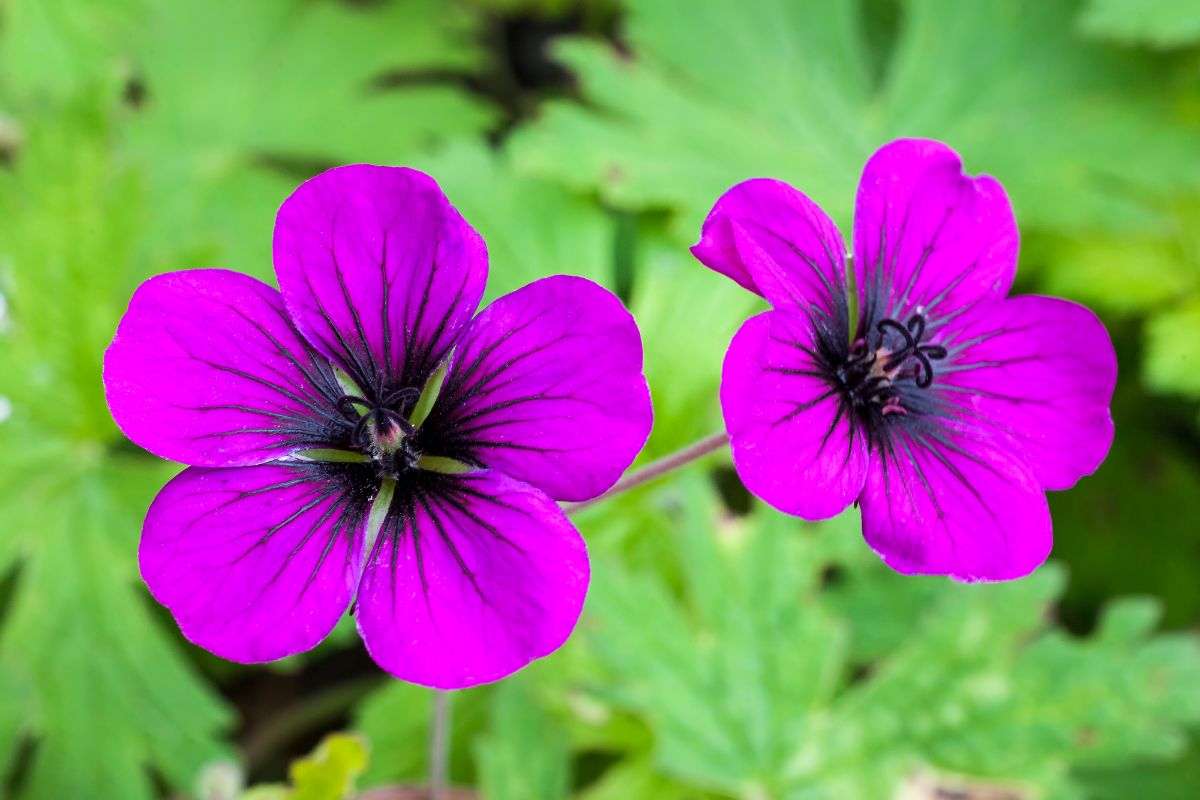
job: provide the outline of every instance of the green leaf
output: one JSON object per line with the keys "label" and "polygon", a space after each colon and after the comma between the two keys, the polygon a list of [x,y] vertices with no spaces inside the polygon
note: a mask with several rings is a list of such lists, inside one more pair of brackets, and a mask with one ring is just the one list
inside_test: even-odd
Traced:
{"label": "green leaf", "polygon": [[128,68],[122,59],[144,10],[146,0],[108,0],[98,3],[91,0],[3,0],[0,4],[3,25],[0,29],[0,92],[25,100],[35,97],[63,98],[73,96],[80,88],[98,83],[107,84],[111,92],[127,76]]}
{"label": "green leaf", "polygon": [[733,283],[700,267],[688,253],[663,241],[661,236],[642,236],[638,238],[637,273],[631,304],[645,343],[645,371],[655,406],[655,425],[643,457],[650,458],[662,456],[723,428],[718,399],[722,361],[733,335],[746,319],[761,309],[762,302]]}
{"label": "green leaf", "polygon": [[985,1],[909,0],[900,4],[900,22],[880,80],[873,79],[875,53],[863,33],[861,3],[850,0],[809,5],[777,0],[753,3],[719,0],[699,4],[676,0],[631,0],[622,38],[631,46],[628,54],[594,42],[568,41],[557,52],[578,76],[587,105],[552,101],[534,126],[518,133],[513,145],[520,165],[629,208],[664,207],[680,211],[679,238],[694,239],[701,219],[718,195],[736,181],[765,174],[799,185],[844,225],[849,222],[855,184],[866,157],[881,143],[899,136],[929,136],[948,141],[964,155],[968,170],[998,175],[1013,196],[1022,223],[1056,230],[1086,227],[1153,228],[1158,221],[1137,195],[1200,182],[1200,166],[1189,156],[1197,133],[1175,119],[1159,62],[1110,50],[1071,36],[1074,4],[1066,0]]}
{"label": "green leaf", "polygon": [[339,734],[327,737],[312,755],[294,762],[289,771],[295,787],[290,800],[337,800],[351,794],[354,790],[356,779],[363,771],[367,763],[367,751],[363,740],[351,735]]}
{"label": "green leaf", "polygon": [[506,155],[494,152],[481,143],[459,141],[430,156],[419,158],[415,165],[433,175],[454,205],[487,242],[489,261],[487,298],[494,298],[545,276],[566,273],[579,276],[613,287],[615,222],[587,200],[571,194],[555,183],[514,173]]}
{"label": "green leaf", "polygon": [[1080,14],[1079,24],[1082,31],[1093,36],[1126,44],[1143,45],[1164,49],[1188,45],[1200,41],[1200,6],[1192,0],[1090,0]]}
{"label": "green leaf", "polygon": [[6,698],[0,705],[0,774],[9,775],[20,745],[21,737],[25,732],[26,720],[34,715],[34,691],[31,681],[20,665],[12,662],[0,654],[0,697]]}
{"label": "green leaf", "polygon": [[1165,235],[1117,235],[1098,233],[1094,236],[1074,237],[1043,244],[1037,275],[1039,288],[1056,296],[1065,296],[1087,304],[1101,313],[1114,317],[1148,313],[1194,295],[1200,288],[1200,262],[1195,256],[1200,250],[1200,212],[1198,207],[1189,213],[1163,215],[1169,226]]}
{"label": "green leaf", "polygon": [[[1114,406],[1123,413],[1116,423],[1119,431],[1105,464],[1070,491],[1049,494],[1055,529],[1055,554],[1072,569],[1072,584],[1063,610],[1075,624],[1089,624],[1097,608],[1115,593],[1153,593],[1165,599],[1164,624],[1173,627],[1191,625],[1200,613],[1200,590],[1191,561],[1200,544],[1200,527],[1193,522],[1200,517],[1200,471],[1186,434],[1192,421],[1189,410],[1174,400],[1147,402],[1136,385],[1120,386]],[[1133,531],[1154,531],[1153,537],[1136,536]]]}
{"label": "green leaf", "polygon": [[1150,388],[1156,391],[1185,393],[1194,396],[1200,396],[1200,296],[1184,305],[1162,311],[1147,321],[1145,375]]}
{"label": "green leaf", "polygon": [[699,482],[662,491],[685,493],[683,519],[674,540],[686,579],[680,596],[651,573],[627,574],[614,562],[597,569],[585,624],[589,647],[612,674],[594,693],[598,699],[643,715],[654,734],[656,767],[678,781],[743,797],[888,797],[923,772],[944,788],[983,783],[1031,787],[1051,798],[1079,797],[1080,786],[1073,771],[1098,765],[1128,765],[1177,756],[1184,746],[1183,731],[1200,720],[1200,642],[1192,635],[1151,636],[1155,609],[1140,600],[1113,606],[1094,638],[1077,639],[1049,626],[1048,610],[1063,586],[1063,575],[1051,565],[1016,583],[969,586],[931,578],[890,618],[903,632],[889,647],[855,647],[865,606],[845,603],[849,586],[883,579],[890,573],[828,538],[851,537],[859,553],[868,550],[854,533],[856,518],[811,526],[761,510],[743,522],[724,520]]}
{"label": "green leaf", "polygon": [[655,772],[649,760],[644,758],[631,759],[620,762],[605,772],[601,778],[578,795],[578,800],[627,800],[631,798],[654,798],[658,800],[701,800],[705,798],[719,796],[706,793],[699,793],[694,789],[668,779]]}
{"label": "green leaf", "polygon": [[10,487],[5,485],[0,505],[7,520],[5,538],[16,537],[21,554],[16,593],[0,636],[0,649],[31,678],[35,712],[24,720],[25,732],[40,740],[22,795],[29,798],[91,796],[139,799],[155,796],[146,765],[154,766],[175,786],[188,786],[201,764],[224,753],[219,734],[231,721],[225,708],[182,658],[175,645],[177,635],[166,636],[141,592],[136,590],[136,539],[143,507],[168,473],[160,465],[138,459],[99,459],[97,455],[64,449],[43,459],[6,459],[0,466],[6,476],[23,469],[17,504]]}
{"label": "green leaf", "polygon": [[[1088,800],[1121,800],[1132,797],[1152,797],[1156,800],[1191,800],[1200,794],[1200,759],[1188,756],[1167,765],[1115,768],[1099,765],[1083,773],[1081,777],[1086,788]],[[1197,752],[1197,743],[1193,742],[1192,753]]]}
{"label": "green leaf", "polygon": [[713,525],[714,500],[692,482],[675,544],[682,556],[688,603],[683,606],[651,575],[627,575],[613,562],[595,569],[586,622],[588,641],[597,658],[614,673],[600,695],[615,704],[645,715],[656,735],[656,761],[667,774],[703,787],[735,792],[759,791],[769,797],[793,744],[804,737],[815,719],[809,712],[830,702],[842,663],[845,641],[842,629],[820,609],[802,603],[816,576],[799,552],[800,539],[779,534],[794,523],[779,517],[769,535],[752,535],[735,522]]}
{"label": "green leaf", "polygon": [[357,780],[368,763],[366,743],[359,737],[348,734],[333,734],[326,737],[313,753],[292,763],[288,771],[293,786],[267,785],[253,787],[242,795],[243,800],[342,800],[349,797],[354,793]]}
{"label": "green leaf", "polygon": [[[373,757],[360,783],[367,787],[392,783],[426,781],[430,756],[428,747],[432,712],[433,694],[429,689],[392,680],[356,707],[353,727],[371,743]],[[451,781],[467,786],[474,782],[472,743],[484,726],[487,715],[487,699],[490,687],[453,692],[449,764]]]}
{"label": "green leaf", "polygon": [[[101,358],[138,268],[134,243],[141,198],[135,178],[109,159],[105,117],[85,103],[55,116],[29,119],[29,136],[14,169],[0,174],[0,210],[7,223],[0,232],[0,276],[10,320],[0,335],[0,394],[11,403],[11,416],[0,425],[0,572],[15,569],[15,585],[0,634],[2,661],[26,675],[21,733],[38,741],[31,763],[25,766],[19,797],[115,797],[147,800],[156,794],[149,768],[175,787],[189,786],[200,765],[225,752],[222,733],[231,722],[229,712],[180,654],[178,633],[166,634],[138,582],[136,544],[146,506],[173,469],[136,451],[118,436],[104,404],[100,374]],[[0,753],[0,762],[12,759],[12,749]]]}
{"label": "green leaf", "polygon": [[111,337],[132,285],[143,269],[135,253],[139,219],[144,199],[134,174],[113,164],[107,143],[112,127],[92,103],[75,103],[59,114],[25,118],[27,140],[15,170],[0,172],[0,216],[7,222],[0,230],[0,284],[11,323],[0,334],[0,391],[13,405],[12,427],[31,426],[66,440],[105,440],[115,432],[103,397],[100,356]]}
{"label": "green leaf", "polygon": [[435,0],[408,0],[383,4],[351,4],[329,0],[197,1],[157,0],[133,51],[145,83],[146,101],[130,122],[128,143],[133,156],[147,165],[151,192],[157,201],[151,212],[152,245],[159,258],[175,255],[180,244],[191,244],[196,260],[270,276],[270,233],[278,206],[302,179],[327,166],[350,162],[403,163],[417,151],[453,135],[479,133],[492,121],[494,114],[449,80],[430,81],[428,74],[463,74],[480,63],[472,17]]}
{"label": "green leaf", "polygon": [[488,733],[477,741],[475,750],[479,774],[479,786],[483,796],[489,800],[561,800],[568,795],[570,766],[567,741],[538,703],[530,689],[526,678],[515,677],[502,682],[492,696]]}

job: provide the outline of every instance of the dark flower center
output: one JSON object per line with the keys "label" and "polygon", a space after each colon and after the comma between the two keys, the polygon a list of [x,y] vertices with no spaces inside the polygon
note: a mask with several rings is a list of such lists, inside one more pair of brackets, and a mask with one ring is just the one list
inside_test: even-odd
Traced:
{"label": "dark flower center", "polygon": [[342,395],[336,402],[337,408],[356,422],[350,434],[350,442],[353,447],[371,456],[375,463],[380,477],[394,478],[403,473],[418,468],[421,452],[415,440],[417,429],[409,420],[409,415],[420,397],[420,390],[413,387],[406,387],[390,393],[381,400],[373,402],[358,395]]}
{"label": "dark flower center", "polygon": [[933,362],[947,357],[946,347],[921,343],[927,329],[924,315],[915,314],[904,324],[890,318],[879,320],[875,330],[854,342],[844,363],[835,370],[838,379],[854,407],[864,411],[875,407],[883,416],[908,414],[902,402],[901,384],[910,383],[923,390],[932,384],[934,373]]}

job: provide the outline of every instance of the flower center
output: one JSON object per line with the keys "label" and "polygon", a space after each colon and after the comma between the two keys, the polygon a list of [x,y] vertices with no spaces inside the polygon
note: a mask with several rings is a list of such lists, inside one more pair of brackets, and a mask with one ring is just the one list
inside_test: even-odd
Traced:
{"label": "flower center", "polygon": [[336,404],[339,410],[351,417],[358,415],[350,436],[352,445],[370,454],[383,477],[394,477],[403,472],[417,468],[422,454],[413,439],[418,430],[404,413],[416,404],[421,392],[410,386],[391,393],[378,402],[372,402],[360,396],[347,394],[340,397]]}
{"label": "flower center", "polygon": [[883,416],[908,413],[901,402],[900,381],[910,381],[917,387],[923,389],[931,385],[934,373],[933,362],[945,358],[948,354],[945,347],[920,343],[927,329],[924,315],[915,314],[904,324],[890,318],[881,319],[876,326],[877,337],[874,346],[870,345],[866,336],[855,341],[846,362],[836,369],[836,374],[855,407],[864,409],[876,406]]}

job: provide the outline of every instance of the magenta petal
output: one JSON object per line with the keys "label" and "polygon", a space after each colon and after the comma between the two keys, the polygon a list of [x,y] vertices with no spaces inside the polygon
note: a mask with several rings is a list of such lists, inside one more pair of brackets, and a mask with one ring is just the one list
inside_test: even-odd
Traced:
{"label": "magenta petal", "polygon": [[432,178],[420,172],[405,168],[353,165],[331,169],[302,184],[283,204],[278,213],[274,236],[274,261],[279,284],[298,328],[316,348],[338,363],[368,393],[381,394],[408,387],[421,388],[478,306],[488,274],[485,243],[450,204]]}
{"label": "magenta petal", "polygon": [[1114,436],[1110,405],[1118,373],[1113,345],[1102,322],[1087,307],[1055,298],[1024,296],[978,305],[953,323],[953,333],[942,342],[951,351],[947,363],[939,368],[939,384],[952,401],[967,409],[969,414],[992,424],[1020,443],[1040,483],[1047,489],[1068,489],[1082,476],[1092,473],[1106,457]]}
{"label": "magenta petal", "polygon": [[846,413],[841,391],[833,385],[815,359],[816,348],[812,323],[796,313],[779,310],[764,313],[747,321],[735,336],[725,358],[721,388],[721,399],[735,467],[748,490],[781,511],[813,520],[828,518],[844,510],[861,492],[867,469],[867,447],[855,415]]}
{"label": "magenta petal", "polygon": [[399,485],[360,586],[356,614],[359,630],[372,657],[388,672],[402,680],[442,689],[457,689],[498,680],[560,647],[570,635],[581,611],[590,575],[585,544],[559,506],[539,490],[493,471],[454,476],[425,473],[425,483],[408,493]]}
{"label": "magenta petal", "polygon": [[960,308],[980,298],[1006,295],[1015,275],[1019,238],[1011,206],[1001,185],[989,176],[964,176],[959,156],[940,142],[913,139],[895,141],[879,149],[867,162],[858,190],[854,226],[855,270],[862,312],[870,321],[888,317],[905,321],[920,309],[932,327]]}
{"label": "magenta petal", "polygon": [[1018,448],[981,432],[954,428],[947,424],[939,428],[924,425],[920,432],[895,429],[870,467],[861,501],[864,538],[894,570],[907,574],[946,574],[965,581],[1014,579],[1027,575],[1045,561],[1052,548],[1051,520],[1044,492]]}
{"label": "magenta petal", "polygon": [[361,571],[363,536],[372,489],[366,483],[353,490],[350,473],[331,472],[334,467],[264,465],[229,469],[188,468],[164,487],[149,509],[139,550],[141,573],[153,596],[172,612],[186,638],[223,658],[240,662],[266,662],[312,648],[330,632],[347,609]]}
{"label": "magenta petal", "polygon": [[536,486],[558,500],[584,500],[601,493],[618,479],[644,445],[652,424],[651,401],[642,369],[642,346],[634,319],[611,292],[587,280],[566,275],[544,278],[496,300],[475,318],[462,337],[436,405],[424,428],[442,449],[432,453],[496,469]]}
{"label": "magenta petal", "polygon": [[794,307],[804,310],[814,306],[827,312],[845,306],[846,289],[845,246],[835,225],[823,211],[805,195],[786,183],[769,179],[754,179],[736,185],[721,196],[704,222],[700,241],[691,249],[696,258],[712,269],[728,276],[746,288],[764,296],[776,307]]}
{"label": "magenta petal", "polygon": [[104,379],[107,401],[116,423],[133,442],[161,457],[199,466],[224,466],[260,463],[299,449],[331,446],[346,426],[345,418],[333,408],[339,391],[331,366],[298,335],[284,309],[280,292],[250,277],[224,270],[195,270],[161,275],[148,280],[137,289],[104,357]]}

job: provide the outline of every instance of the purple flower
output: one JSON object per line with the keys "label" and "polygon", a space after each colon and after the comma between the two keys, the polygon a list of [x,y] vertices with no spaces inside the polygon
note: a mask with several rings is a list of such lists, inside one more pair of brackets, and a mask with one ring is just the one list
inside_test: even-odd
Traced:
{"label": "purple flower", "polygon": [[113,417],[130,439],[159,456],[191,465],[163,489],[148,511],[140,547],[141,572],[153,595],[173,613],[186,638],[218,655],[242,663],[274,660],[316,646],[352,605],[365,647],[384,669],[401,679],[440,688],[458,688],[498,679],[559,648],[576,625],[590,572],[584,542],[555,501],[590,499],[613,484],[644,444],[652,422],[637,325],[615,296],[587,280],[565,276],[549,277],[503,296],[475,316],[487,276],[486,246],[427,175],[408,169],[358,165],[329,170],[300,186],[278,211],[273,255],[281,292],[243,274],[219,270],[184,271],[150,279],[136,291],[105,358],[105,387]]}
{"label": "purple flower", "polygon": [[1116,379],[1116,360],[1106,329],[1090,310],[1065,300],[1035,296],[1007,297],[1017,265],[1018,232],[1008,199],[996,179],[964,176],[958,155],[937,141],[903,140],[884,146],[867,162],[857,195],[854,225],[854,291],[848,287],[844,242],[832,221],[805,195],[778,180],[751,180],[733,187],[716,203],[692,252],[701,262],[767,299],[774,309],[748,320],[736,334],[724,362],[721,397],[736,469],[749,490],[783,512],[814,520],[834,516],[853,502],[860,504],[865,539],[893,569],[903,573],[947,574],[963,580],[1001,580],[1025,576],[1045,560],[1053,543],[1045,490],[1066,489],[1100,465],[1114,437],[1109,407]]}

